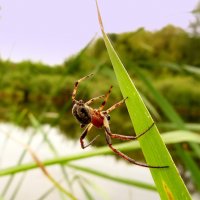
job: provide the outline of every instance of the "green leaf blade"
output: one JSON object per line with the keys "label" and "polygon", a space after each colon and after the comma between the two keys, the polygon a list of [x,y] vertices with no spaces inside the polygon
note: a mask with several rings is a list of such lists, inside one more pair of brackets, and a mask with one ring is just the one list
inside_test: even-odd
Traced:
{"label": "green leaf blade", "polygon": [[[160,166],[164,166],[168,165],[170,168],[154,169],[150,169],[153,178],[160,196],[162,200],[174,199],[178,200],[187,199],[191,199],[190,195],[187,189],[179,175],[177,170],[167,149],[162,140],[157,127],[154,126],[151,130],[139,139],[140,144],[146,160],[149,165]],[[130,78],[126,70],[118,56],[104,30],[102,21],[99,9],[97,4],[97,7],[99,22],[102,32],[104,41],[111,61],[115,72],[120,89],[124,98],[128,97],[126,103],[127,107],[132,123],[137,135],[143,132],[149,127],[150,127],[153,121],[137,90]]]}

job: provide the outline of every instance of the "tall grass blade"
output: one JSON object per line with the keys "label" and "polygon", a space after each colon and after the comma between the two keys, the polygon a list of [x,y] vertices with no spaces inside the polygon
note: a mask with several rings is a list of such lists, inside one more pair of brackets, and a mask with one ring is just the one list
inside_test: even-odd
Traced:
{"label": "tall grass blade", "polygon": [[[162,200],[174,199],[178,200],[185,199],[191,199],[190,195],[173,162],[170,155],[159,134],[158,130],[155,126],[146,134],[141,138],[139,140],[141,147],[147,162],[149,165],[162,166],[168,165],[170,168],[156,169],[150,169],[150,170],[158,191]],[[141,133],[149,127],[153,122],[153,121],[138,92],[130,78],[127,72],[104,31],[103,25],[99,10],[97,4],[97,7],[99,22],[103,36],[106,47],[111,61],[119,84],[119,86],[124,98],[128,97],[126,103],[129,114],[137,135]]]}
{"label": "tall grass blade", "polygon": [[[175,124],[176,128],[181,129],[186,129],[186,127],[182,119],[176,112],[169,102],[157,91],[149,79],[143,75],[143,74],[135,65],[134,69],[136,73],[141,79],[154,97],[157,103],[163,111],[164,113],[168,118],[171,121]],[[200,173],[199,168],[195,161],[186,153],[179,144],[175,145],[176,151],[176,152],[181,159],[184,164],[191,173],[192,175],[192,177],[199,190],[200,190]],[[191,144],[189,144],[193,151],[198,152],[200,151],[200,149],[199,145],[189,143]]]}

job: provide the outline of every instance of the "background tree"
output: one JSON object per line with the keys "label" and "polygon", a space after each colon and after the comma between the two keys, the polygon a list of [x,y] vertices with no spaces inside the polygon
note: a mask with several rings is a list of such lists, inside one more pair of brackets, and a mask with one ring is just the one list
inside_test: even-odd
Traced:
{"label": "background tree", "polygon": [[191,22],[189,26],[191,28],[192,32],[193,35],[196,36],[200,36],[200,1],[199,1],[196,6],[192,12],[194,16],[194,21]]}

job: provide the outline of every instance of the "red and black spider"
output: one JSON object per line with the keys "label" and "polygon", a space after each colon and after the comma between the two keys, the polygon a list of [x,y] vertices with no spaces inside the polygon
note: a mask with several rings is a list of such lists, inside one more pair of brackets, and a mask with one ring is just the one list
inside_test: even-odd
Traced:
{"label": "red and black spider", "polygon": [[[94,74],[90,74],[75,82],[72,97],[73,106],[72,111],[73,116],[81,123],[82,128],[86,126],[86,127],[82,134],[80,138],[80,142],[81,146],[83,149],[87,147],[93,143],[96,139],[98,136],[95,137],[89,144],[85,145],[83,141],[87,134],[93,126],[97,127],[98,128],[103,128],[105,131],[106,141],[108,145],[111,149],[115,153],[131,163],[134,164],[145,167],[152,168],[166,168],[169,166],[153,166],[141,163],[140,163],[129,157],[113,147],[112,145],[111,138],[115,138],[123,140],[133,140],[137,139],[143,135],[151,129],[154,125],[154,123],[146,130],[142,133],[136,136],[128,136],[116,134],[113,134],[110,129],[109,124],[110,117],[109,113],[120,106],[124,103],[126,99],[124,99],[110,107],[110,108],[104,111],[103,110],[104,107],[106,103],[111,92],[112,86],[110,88],[106,95],[99,96],[91,99],[86,102],[82,100],[76,100],[75,98],[77,91],[78,86],[80,82],[92,76]],[[104,100],[101,105],[98,109],[93,109],[90,105],[92,102],[100,98],[104,98]]]}

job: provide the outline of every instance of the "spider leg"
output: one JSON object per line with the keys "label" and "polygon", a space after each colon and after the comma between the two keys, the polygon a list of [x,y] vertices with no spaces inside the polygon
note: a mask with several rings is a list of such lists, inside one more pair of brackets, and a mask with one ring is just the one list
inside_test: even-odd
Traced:
{"label": "spider leg", "polygon": [[89,146],[96,140],[99,135],[98,135],[91,141],[86,145],[84,143],[84,141],[83,141],[87,134],[89,132],[93,125],[91,124],[89,124],[86,128],[81,135],[80,139],[80,143],[82,148],[83,149]]}
{"label": "spider leg", "polygon": [[[155,166],[149,165],[142,163],[138,162],[131,158],[126,155],[113,147],[112,144],[111,137],[114,135],[113,139],[114,138],[116,138],[126,140],[132,139],[128,136],[126,137],[125,135],[125,137],[121,135],[114,134],[111,133],[108,122],[105,118],[104,122],[104,126],[106,138],[106,141],[108,145],[114,153],[115,153],[124,159],[130,162],[130,163],[144,167],[151,168],[166,168],[170,166]],[[146,133],[153,125],[145,131]],[[138,135],[140,136],[144,134],[143,132],[142,134]],[[136,139],[137,137],[136,135],[136,138],[133,139]]]}
{"label": "spider leg", "polygon": [[89,105],[95,101],[101,98],[105,97],[105,95],[100,95],[102,96],[95,97],[89,100],[85,103],[85,105]]}
{"label": "spider leg", "polygon": [[121,106],[125,101],[128,97],[126,97],[126,98],[115,104],[105,111],[108,113],[109,113],[115,109]]}
{"label": "spider leg", "polygon": [[105,129],[108,135],[112,138],[114,138],[122,140],[135,140],[139,138],[150,130],[154,125],[154,122],[152,125],[143,132],[136,136],[129,136],[117,134],[114,134],[111,132],[109,127],[105,127]]}
{"label": "spider leg", "polygon": [[129,157],[123,153],[116,149],[112,146],[111,138],[106,132],[106,141],[108,145],[114,153],[115,153],[119,156],[131,163],[139,166],[150,168],[167,168],[170,166],[155,166],[149,165],[135,161],[135,160]]}
{"label": "spider leg", "polygon": [[109,97],[113,86],[110,86],[110,88],[108,92],[106,94],[104,100],[98,110],[101,111],[102,111]]}
{"label": "spider leg", "polygon": [[90,74],[80,79],[74,83],[74,88],[72,94],[72,102],[74,103],[76,101],[75,98],[77,91],[79,83],[84,80],[94,75],[92,74]]}

